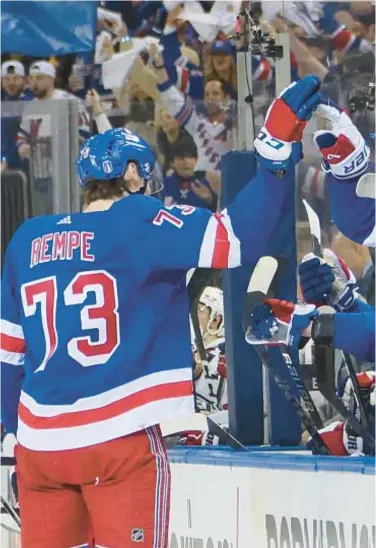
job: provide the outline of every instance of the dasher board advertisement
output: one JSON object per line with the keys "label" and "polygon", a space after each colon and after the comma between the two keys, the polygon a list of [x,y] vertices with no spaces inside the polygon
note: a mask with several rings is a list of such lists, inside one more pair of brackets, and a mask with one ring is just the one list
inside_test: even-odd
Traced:
{"label": "dasher board advertisement", "polygon": [[172,479],[170,534],[170,548],[376,548],[375,501],[375,459],[368,457],[314,457],[307,454],[261,451],[240,454],[232,451],[196,449],[184,450],[177,449],[170,451]]}

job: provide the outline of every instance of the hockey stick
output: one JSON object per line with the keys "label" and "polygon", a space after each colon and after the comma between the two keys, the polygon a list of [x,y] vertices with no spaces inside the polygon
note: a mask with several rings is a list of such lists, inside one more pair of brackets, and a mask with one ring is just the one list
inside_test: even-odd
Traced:
{"label": "hockey stick", "polygon": [[[285,269],[286,265],[285,259],[281,257],[277,259],[273,257],[264,256],[260,259],[255,268],[251,276],[248,286],[246,302],[246,314],[258,304],[262,303],[268,297],[275,296],[279,281]],[[309,392],[302,381],[302,373],[300,364],[294,364],[286,344],[278,344],[282,356],[289,370],[290,374],[299,394],[303,401],[315,424],[317,429],[323,428],[323,423]]]}
{"label": "hockey stick", "polygon": [[[188,294],[190,302],[190,316],[194,334],[197,351],[203,364],[207,364],[207,356],[197,315],[197,307],[203,288],[203,272],[199,269],[195,269],[187,274],[187,282]],[[207,417],[207,422],[210,432],[217,436],[221,444],[228,445],[233,448],[236,449],[246,450],[244,446],[234,437],[230,433],[208,416]],[[209,278],[207,274],[204,278],[205,284]]]}
{"label": "hockey stick", "polygon": [[[204,345],[198,318],[197,311],[198,300],[202,291],[201,283],[198,283],[199,275],[200,272],[198,268],[189,270],[186,277],[186,282],[189,301],[189,309],[190,307],[189,316],[193,332],[197,351],[203,366],[207,363],[207,354]],[[192,369],[192,382],[194,397],[195,411],[198,412],[197,400],[195,386],[194,369]]]}
{"label": "hockey stick", "polygon": [[[343,359],[353,384],[354,395],[357,402],[360,413],[361,421],[364,427],[369,429],[369,423],[363,399],[361,396],[360,386],[349,354],[342,351],[341,352]],[[312,250],[315,255],[322,259],[323,255],[321,245],[321,227],[318,215],[305,199],[303,201],[308,217],[312,241]],[[335,383],[334,385],[334,394],[336,394]],[[373,183],[374,185],[374,178]]]}
{"label": "hockey stick", "polygon": [[308,389],[305,386],[302,380],[301,367],[296,364],[294,365],[292,361],[291,356],[286,345],[284,344],[279,345],[281,352],[283,358],[295,385],[299,393],[301,399],[304,403],[302,405],[310,415],[317,429],[320,429],[324,427],[323,423],[310,394]]}
{"label": "hockey stick", "polygon": [[226,430],[220,425],[207,415],[206,417],[208,426],[209,428],[209,432],[217,436],[219,440],[222,445],[227,445],[237,450],[248,451],[241,442],[240,442]]}
{"label": "hockey stick", "polygon": [[[332,345],[332,341],[328,340],[328,336],[320,332],[320,324],[316,322],[316,327],[313,336],[315,347],[315,355],[316,377],[318,386],[320,391],[325,398],[336,410],[355,432],[360,437],[368,444],[373,454],[375,450],[375,439],[346,407],[341,399],[336,393],[334,367],[334,349]],[[320,311],[322,315],[327,317],[334,313],[330,307],[322,307]]]}
{"label": "hockey stick", "polygon": [[3,466],[14,466],[16,465],[16,461],[14,457],[8,456],[1,456],[1,460],[0,465]]}
{"label": "hockey stick", "polygon": [[197,268],[190,271],[187,275],[187,286],[190,305],[190,315],[197,351],[200,357],[200,359],[203,363],[207,363],[207,356],[197,315],[197,306],[203,289],[201,280],[202,272]]}
{"label": "hockey stick", "polygon": [[308,218],[311,235],[312,243],[312,250],[315,255],[322,259],[323,256],[321,246],[321,227],[318,215],[305,199],[302,199],[303,203],[305,207]]}
{"label": "hockey stick", "polygon": [[351,355],[347,353],[343,352],[344,361],[348,370],[350,379],[351,379],[355,398],[358,404],[360,415],[360,419],[363,426],[369,430],[370,426],[365,407],[365,403],[362,397],[359,382],[357,376],[351,360]]}
{"label": "hockey stick", "polygon": [[6,511],[13,519],[19,528],[21,527],[21,521],[19,516],[15,509],[9,504],[3,496],[1,493],[1,503]]}
{"label": "hockey stick", "polygon": [[[300,398],[297,397],[287,381],[283,378],[278,369],[269,359],[267,345],[253,345],[263,364],[272,375],[277,385],[284,395],[287,400],[293,405],[302,423],[310,435],[318,453],[327,455],[329,452],[320,435],[318,429],[322,423],[320,418],[309,393],[305,388],[300,378],[299,372],[293,363],[286,345],[272,345],[278,349],[280,355],[287,367],[291,377],[298,391]],[[272,257],[262,257],[253,272],[249,282],[246,300],[246,309],[243,321],[243,327],[246,332],[246,341],[249,343],[247,336],[249,329],[246,324],[246,316],[254,307],[263,302],[266,298],[266,292],[270,297],[275,293],[278,282],[283,272],[284,266],[283,260],[278,260]],[[315,416],[319,426],[316,425],[311,415]]]}
{"label": "hockey stick", "polygon": [[[294,408],[301,422],[311,437],[317,453],[324,455],[330,455],[329,451],[321,437],[315,424],[310,414],[302,404],[300,400],[292,390],[289,384],[280,374],[278,369],[269,359],[268,353],[266,345],[253,345],[263,364],[272,375],[278,387],[282,392],[287,400]],[[291,375],[291,365],[285,362]],[[283,356],[282,351],[281,354]]]}
{"label": "hockey stick", "polygon": [[183,431],[196,430],[207,431],[217,436],[221,445],[227,445],[237,450],[248,451],[245,447],[220,424],[216,420],[219,414],[224,413],[225,412],[218,412],[211,416],[200,413],[195,413],[177,421],[170,421],[161,425],[162,433],[163,437],[171,436],[179,433]]}

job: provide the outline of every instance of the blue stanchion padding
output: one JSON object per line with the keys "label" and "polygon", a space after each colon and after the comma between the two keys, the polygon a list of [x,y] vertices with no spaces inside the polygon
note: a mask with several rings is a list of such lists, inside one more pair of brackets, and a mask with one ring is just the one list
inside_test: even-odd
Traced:
{"label": "blue stanchion padding", "polygon": [[[245,342],[242,324],[242,318],[244,303],[248,282],[255,265],[249,265],[224,272],[223,280],[225,293],[224,302],[226,337],[226,351],[228,366],[228,389],[230,432],[245,445],[261,445],[264,441],[262,368],[259,358],[254,349]],[[278,228],[268,254],[276,256],[283,255],[288,258],[287,270],[280,283],[278,297],[296,301],[296,254],[295,231],[295,194],[294,185],[290,184],[290,194]],[[269,400],[270,406],[270,443],[278,445],[297,445],[300,440],[300,422],[294,410],[271,379],[269,384],[270,388]],[[253,177],[257,168],[254,152],[231,151],[224,156],[222,163],[222,182],[221,207],[225,208]],[[272,359],[278,359],[277,354],[272,352]],[[285,364],[279,364],[282,370]]]}
{"label": "blue stanchion padding", "polygon": [[[284,299],[295,303],[297,299],[297,279],[296,275],[297,269],[296,228],[295,201],[295,185],[293,179],[289,185],[289,192],[279,226],[272,238],[269,254],[277,257],[281,255],[287,258],[287,264],[286,271],[278,285],[277,298]],[[300,443],[301,435],[300,421],[293,407],[286,401],[285,397],[269,374],[269,442],[273,445],[292,445]],[[279,366],[282,376],[289,382],[291,378],[277,349],[269,348],[270,359]],[[294,364],[299,362],[298,351],[290,352]]]}
{"label": "blue stanchion padding", "polygon": [[[248,282],[254,265],[224,271],[223,281],[224,291],[224,307],[226,338],[226,355],[228,367],[228,388],[230,432],[244,444],[253,445],[259,445],[263,443],[263,408],[262,385],[262,367],[254,349],[245,342],[242,326],[242,318],[244,303]],[[253,177],[256,173],[256,164],[254,152],[231,151],[223,157],[221,172],[222,179],[221,208],[226,207]]]}

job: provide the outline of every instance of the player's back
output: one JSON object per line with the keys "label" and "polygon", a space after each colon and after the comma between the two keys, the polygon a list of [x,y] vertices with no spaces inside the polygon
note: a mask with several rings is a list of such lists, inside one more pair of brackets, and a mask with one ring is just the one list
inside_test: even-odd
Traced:
{"label": "player's back", "polygon": [[25,341],[24,369],[25,373],[20,401],[18,435],[24,446],[36,449],[62,449],[89,445],[132,432],[192,410],[191,361],[188,332],[188,307],[186,298],[184,270],[154,272],[150,260],[150,242],[147,237],[148,226],[158,207],[155,200],[139,197],[131,197],[119,201],[106,211],[49,216],[32,219],[20,227],[11,244],[9,251],[16,305],[19,311],[19,321],[4,318]]}

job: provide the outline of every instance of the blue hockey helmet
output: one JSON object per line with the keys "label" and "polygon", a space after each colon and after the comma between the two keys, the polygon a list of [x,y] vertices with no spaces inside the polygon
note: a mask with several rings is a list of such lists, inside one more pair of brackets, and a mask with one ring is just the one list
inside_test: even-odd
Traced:
{"label": "blue hockey helmet", "polygon": [[134,162],[137,166],[140,175],[149,186],[152,194],[161,190],[163,186],[163,177],[160,169],[156,162],[155,154],[148,143],[141,137],[126,128],[117,128],[108,130],[90,138],[83,144],[76,162],[77,171],[81,187],[92,181],[98,180],[102,181],[115,179],[123,176],[129,162]]}

